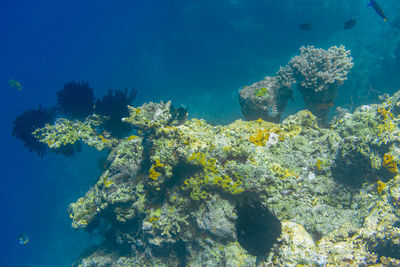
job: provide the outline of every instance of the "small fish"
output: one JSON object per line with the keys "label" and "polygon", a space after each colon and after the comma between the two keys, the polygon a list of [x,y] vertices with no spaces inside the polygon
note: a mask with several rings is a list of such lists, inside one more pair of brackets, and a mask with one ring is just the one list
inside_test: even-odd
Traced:
{"label": "small fish", "polygon": [[269,116],[272,117],[277,117],[275,116],[279,115],[278,109],[276,104],[272,104],[274,105],[270,105],[269,108]]}
{"label": "small fish", "polygon": [[111,137],[111,132],[104,130],[102,133],[103,137],[106,139],[110,139]]}
{"label": "small fish", "polygon": [[302,23],[298,25],[301,30],[306,31],[311,31],[312,29],[312,24],[307,22],[303,22],[305,23]]}
{"label": "small fish", "polygon": [[27,234],[23,233],[19,233],[18,236],[18,243],[21,245],[25,245],[29,242],[29,238]]}
{"label": "small fish", "polygon": [[353,28],[356,24],[357,23],[356,19],[351,19],[347,20],[344,24],[344,29],[348,30],[349,29]]}
{"label": "small fish", "polygon": [[21,82],[17,81],[14,79],[10,79],[9,81],[9,85],[10,87],[15,89],[19,91],[23,90],[22,89],[22,85]]}
{"label": "small fish", "polygon": [[370,3],[366,6],[372,6],[378,15],[384,19],[384,22],[388,21],[387,20],[387,19],[382,9],[379,5],[375,0],[370,0]]}

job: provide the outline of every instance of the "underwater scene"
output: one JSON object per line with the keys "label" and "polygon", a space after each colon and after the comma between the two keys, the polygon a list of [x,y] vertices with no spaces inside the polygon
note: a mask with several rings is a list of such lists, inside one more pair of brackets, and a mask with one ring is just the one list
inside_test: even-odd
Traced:
{"label": "underwater scene", "polygon": [[73,267],[172,266],[181,267],[212,266],[400,266],[400,2],[396,0],[224,0],[212,1],[162,0],[134,1],[86,0],[52,1],[2,0],[0,4],[0,64],[2,145],[1,228],[1,267]]}

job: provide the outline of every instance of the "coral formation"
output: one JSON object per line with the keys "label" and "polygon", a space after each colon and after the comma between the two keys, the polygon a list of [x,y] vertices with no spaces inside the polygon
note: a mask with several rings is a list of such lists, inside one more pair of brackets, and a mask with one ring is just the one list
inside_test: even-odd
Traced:
{"label": "coral formation", "polygon": [[[94,147],[110,149],[105,171],[87,193],[69,206],[69,212],[73,227],[90,231],[102,224],[110,225],[106,241],[88,251],[77,263],[81,266],[255,266],[363,266],[379,264],[396,266],[400,263],[400,230],[399,226],[400,182],[397,165],[400,157],[399,141],[400,91],[382,103],[359,107],[353,114],[347,113],[328,129],[318,127],[318,118],[308,111],[301,111],[278,124],[262,120],[248,121],[238,120],[228,125],[210,125],[203,120],[193,119],[182,121],[175,116],[170,102],[146,103],[139,107],[129,107],[130,116],[122,119],[137,130],[138,135],[117,139],[101,138],[96,132],[97,122],[94,118],[78,123],[63,119],[36,131],[35,135],[51,147],[80,141]],[[258,90],[257,94],[263,94],[265,90]]]}
{"label": "coral formation", "polygon": [[293,93],[291,87],[291,83],[284,83],[280,76],[274,77],[266,77],[262,80],[250,86],[244,87],[239,94],[239,101],[242,109],[242,113],[246,120],[254,120],[260,118],[268,121],[279,122],[281,114],[285,108],[288,100],[291,98]]}
{"label": "coral formation", "polygon": [[86,118],[85,122],[77,121],[71,121],[64,118],[60,118],[52,125],[47,124],[44,128],[37,129],[33,132],[34,136],[41,142],[47,144],[52,149],[59,149],[68,145],[73,145],[77,142],[81,141],[86,144],[94,147],[98,150],[102,150],[105,148],[110,148],[117,139],[106,138],[102,135],[97,134],[95,127],[102,124],[102,120],[97,116],[94,115]]}
{"label": "coral formation", "polygon": [[89,87],[88,83],[83,81],[79,82],[72,81],[65,84],[62,89],[57,91],[57,108],[60,113],[66,116],[71,119],[83,119],[89,115],[93,112],[94,102],[94,96],[93,89]]}
{"label": "coral formation", "polygon": [[333,46],[326,50],[310,46],[304,47],[303,45],[300,49],[301,54],[292,58],[286,67],[281,69],[278,73],[279,75],[288,76],[292,76],[297,82],[302,89],[310,91],[319,92],[326,90],[330,90],[329,86],[337,86],[342,84],[347,79],[347,75],[349,71],[353,66],[352,58],[350,56],[350,51],[345,49],[344,46]]}
{"label": "coral formation", "polygon": [[305,108],[309,110],[321,120],[325,124],[327,115],[337,96],[337,89],[347,78],[349,71],[353,66],[352,58],[349,51],[342,46],[333,46],[326,50],[310,46],[300,48],[300,55],[293,57],[285,67],[281,67],[274,77],[266,77],[261,81],[249,86],[243,88],[239,94],[239,100],[242,112],[246,120],[253,120],[258,118],[279,123],[280,115],[286,107],[287,102],[292,96],[292,91],[291,87],[293,83],[297,83],[297,87],[302,95],[305,102]]}
{"label": "coral formation", "polygon": [[46,145],[38,141],[33,134],[35,129],[43,127],[48,123],[53,123],[55,119],[56,115],[54,109],[49,109],[43,108],[40,104],[37,109],[31,109],[27,110],[20,115],[15,118],[13,122],[13,126],[12,135],[18,139],[22,140],[24,147],[28,147],[29,151],[34,151],[38,153],[42,157],[48,150]]}
{"label": "coral formation", "polygon": [[312,46],[300,47],[301,54],[292,58],[286,67],[279,71],[278,75],[291,76],[297,81],[297,87],[301,93],[305,102],[305,108],[309,110],[324,122],[328,114],[329,110],[337,96],[337,89],[347,78],[348,71],[353,67],[352,57],[350,55],[350,51],[345,49],[344,46],[333,46],[326,50],[315,48]]}

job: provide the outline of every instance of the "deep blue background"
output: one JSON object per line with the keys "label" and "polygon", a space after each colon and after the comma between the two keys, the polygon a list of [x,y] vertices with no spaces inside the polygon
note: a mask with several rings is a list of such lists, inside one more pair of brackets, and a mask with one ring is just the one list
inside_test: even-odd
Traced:
{"label": "deep blue background", "polygon": [[[84,194],[96,180],[100,172],[96,165],[96,158],[104,155],[89,148],[71,158],[52,155],[41,158],[23,148],[21,142],[11,136],[13,119],[27,109],[36,108],[39,103],[49,107],[55,104],[55,93],[67,81],[85,79],[94,89],[97,96],[104,94],[108,88],[137,88],[139,92],[135,106],[145,101],[172,100],[178,105],[182,103],[188,105],[191,116],[204,118],[213,123],[227,123],[241,117],[237,93],[240,88],[273,74],[293,56],[301,45],[313,45],[324,48],[341,44],[352,50],[355,66],[347,82],[339,92],[338,103],[347,107],[376,100],[376,96],[367,93],[370,88],[383,92],[394,92],[400,85],[400,64],[393,58],[393,51],[400,38],[399,29],[394,25],[400,10],[398,1],[388,0],[381,4],[390,20],[386,23],[370,8],[365,7],[368,1],[264,0],[255,1],[225,0],[199,0],[195,1],[179,0],[130,1],[83,0],[53,1],[1,0],[0,5],[0,62],[1,126],[0,138],[2,146],[0,200],[1,205],[0,266],[69,266],[84,248],[98,241],[96,237],[72,229],[68,217],[68,204]],[[301,109],[302,98],[297,94],[295,102],[289,104],[286,115]],[[27,232],[31,241],[25,246],[20,246],[17,241],[18,232]],[[349,31],[343,30],[343,23],[350,18],[356,18],[358,22],[355,28]],[[22,92],[9,88],[8,81],[12,78],[22,82]],[[313,24],[312,32],[301,31],[297,25],[307,21]]]}

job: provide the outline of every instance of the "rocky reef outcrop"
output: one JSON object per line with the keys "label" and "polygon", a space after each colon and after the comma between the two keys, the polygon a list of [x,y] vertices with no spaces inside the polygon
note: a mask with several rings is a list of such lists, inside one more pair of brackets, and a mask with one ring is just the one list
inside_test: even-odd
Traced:
{"label": "rocky reef outcrop", "polygon": [[256,266],[319,266],[365,266],[373,264],[400,265],[400,178],[398,168],[400,154],[399,141],[400,91],[381,104],[361,106],[353,113],[346,113],[328,128],[319,127],[315,116],[310,111],[301,111],[276,124],[259,119],[250,121],[238,120],[228,125],[211,125],[203,120],[195,119],[185,120],[174,117],[170,102],[147,103],[139,107],[129,107],[130,117],[123,119],[137,130],[137,134],[121,139],[106,139],[95,134],[96,123],[88,121],[73,128],[66,118],[35,132],[39,139],[50,146],[80,140],[99,149],[109,149],[108,166],[95,185],[84,195],[68,207],[73,227],[90,231],[102,225],[105,242],[84,252],[76,266]]}

